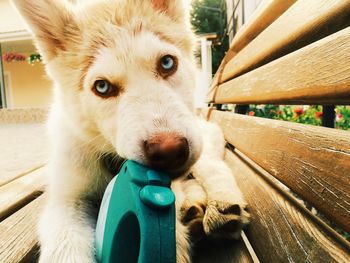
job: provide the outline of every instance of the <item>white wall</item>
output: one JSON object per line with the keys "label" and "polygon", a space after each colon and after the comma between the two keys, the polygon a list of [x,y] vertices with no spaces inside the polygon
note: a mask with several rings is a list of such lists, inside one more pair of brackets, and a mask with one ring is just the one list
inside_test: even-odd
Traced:
{"label": "white wall", "polygon": [[19,31],[25,30],[25,25],[23,21],[17,12],[10,3],[10,1],[8,0],[0,0],[0,33]]}
{"label": "white wall", "polygon": [[245,23],[247,23],[250,19],[252,15],[254,12],[263,1],[264,0],[244,0],[244,6],[245,12],[244,10],[245,19]]}
{"label": "white wall", "polygon": [[201,108],[206,107],[206,98],[212,78],[212,62],[211,41],[207,41],[207,39],[205,38],[201,38],[200,37],[199,42],[201,49],[201,64],[196,75],[197,82],[196,84],[195,95],[194,100],[195,98],[195,107],[197,108]]}
{"label": "white wall", "polygon": [[[233,21],[229,19],[232,17],[234,7],[238,4],[238,5],[235,12],[236,26],[237,32],[242,26],[242,25],[248,22],[254,12],[263,1],[268,1],[266,0],[226,0],[227,8],[227,16],[229,29],[231,29],[233,24]],[[232,41],[234,32],[231,31],[229,36],[230,40],[231,41]],[[243,14],[243,10],[244,8],[244,12]]]}
{"label": "white wall", "polygon": [[26,39],[30,39],[31,37],[29,32],[26,28],[26,26],[24,22],[18,13],[11,4],[9,0],[0,0],[0,42],[13,41]]}

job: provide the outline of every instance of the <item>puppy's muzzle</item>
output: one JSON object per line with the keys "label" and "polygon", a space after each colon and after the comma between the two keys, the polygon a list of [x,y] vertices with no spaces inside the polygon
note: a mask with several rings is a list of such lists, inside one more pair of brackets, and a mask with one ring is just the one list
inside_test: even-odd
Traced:
{"label": "puppy's muzzle", "polygon": [[167,171],[182,169],[186,163],[189,157],[189,144],[186,138],[175,133],[165,132],[152,135],[149,140],[144,141],[144,151],[147,162],[149,166],[155,169]]}

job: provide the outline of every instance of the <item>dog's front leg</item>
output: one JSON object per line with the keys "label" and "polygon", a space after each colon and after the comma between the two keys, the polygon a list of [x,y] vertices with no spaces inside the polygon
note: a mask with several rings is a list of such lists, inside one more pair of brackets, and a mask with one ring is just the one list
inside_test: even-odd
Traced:
{"label": "dog's front leg", "polygon": [[208,197],[206,212],[204,216],[203,223],[204,229],[207,235],[215,237],[225,237],[238,238],[243,226],[248,223],[249,214],[245,210],[247,206],[242,194],[230,169],[224,161],[225,140],[221,131],[216,125],[200,120],[199,121],[203,138],[203,151],[199,159],[192,169],[194,177],[200,182],[207,194],[207,199]]}
{"label": "dog's front leg", "polygon": [[66,203],[50,200],[41,218],[39,225],[39,235],[41,247],[40,263],[90,263],[95,262],[94,255],[93,241],[94,235],[94,225],[84,212],[79,208],[77,206],[76,199]]}
{"label": "dog's front leg", "polygon": [[39,222],[39,239],[41,247],[40,263],[88,263],[95,262],[94,243],[94,238],[95,218],[91,215],[95,212],[91,203],[86,201],[91,197],[95,197],[98,190],[103,191],[103,187],[107,184],[107,180],[104,180],[99,169],[98,156],[93,155],[95,151],[89,148],[85,144],[62,131],[54,140],[53,155],[48,167],[49,173],[49,183],[47,191],[48,197],[47,203]]}

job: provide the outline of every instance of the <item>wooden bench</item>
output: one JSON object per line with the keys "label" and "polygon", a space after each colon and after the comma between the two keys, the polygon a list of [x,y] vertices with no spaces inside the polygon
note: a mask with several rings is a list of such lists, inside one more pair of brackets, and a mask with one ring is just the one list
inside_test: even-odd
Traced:
{"label": "wooden bench", "polygon": [[[346,240],[306,208],[300,198],[314,207],[341,229],[350,232],[350,132],[253,117],[210,109],[202,110],[203,117],[222,126],[228,145],[226,158],[249,204],[251,223],[244,232],[240,241],[221,244],[214,246],[203,243],[194,262],[350,262],[350,245]],[[236,36],[227,55],[214,79],[209,96],[210,102],[215,106],[223,104],[235,104],[239,105],[271,103],[280,104],[350,104],[350,0],[268,0],[257,10],[253,17]],[[23,163],[21,158],[7,155],[0,158],[3,162],[0,167],[7,167],[5,163],[11,164],[13,168],[4,178],[0,175],[0,263],[35,262],[37,244],[35,229],[39,212],[45,200],[45,194],[41,194],[45,183],[45,158],[35,158]],[[28,155],[32,155],[44,147],[34,145]],[[0,128],[0,139],[5,136]],[[26,144],[18,141],[18,145]]]}
{"label": "wooden bench", "polygon": [[1,147],[0,154],[0,262],[4,263],[25,262],[33,262],[37,254],[37,242],[36,227],[38,216],[44,203],[45,196],[42,195],[46,182],[45,169],[44,164],[46,163],[48,154],[46,134],[46,129],[43,123],[46,114],[46,110],[0,110],[0,143]]}
{"label": "wooden bench", "polygon": [[[208,100],[214,107],[202,111],[203,117],[219,125],[224,132],[228,145],[226,160],[230,166],[248,202],[251,215],[251,223],[245,231],[243,246],[247,246],[243,253],[247,253],[240,262],[350,262],[350,243],[307,209],[304,202],[313,207],[339,229],[350,232],[350,132],[326,128],[248,116],[244,114],[248,104],[317,105],[350,105],[350,1],[316,0],[283,1],[271,0],[265,2],[256,12],[253,17],[237,34],[213,81]],[[217,109],[231,108],[222,104],[236,104],[236,113]],[[226,255],[234,253],[232,247],[221,253]]]}

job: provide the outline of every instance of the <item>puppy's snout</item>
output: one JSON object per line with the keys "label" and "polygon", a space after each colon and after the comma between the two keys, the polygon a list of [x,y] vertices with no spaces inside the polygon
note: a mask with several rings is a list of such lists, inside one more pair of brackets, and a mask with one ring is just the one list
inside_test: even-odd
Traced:
{"label": "puppy's snout", "polygon": [[144,142],[144,151],[149,165],[153,168],[163,170],[172,170],[180,168],[185,164],[189,157],[189,146],[188,142],[186,138],[174,133],[157,133],[148,140]]}

